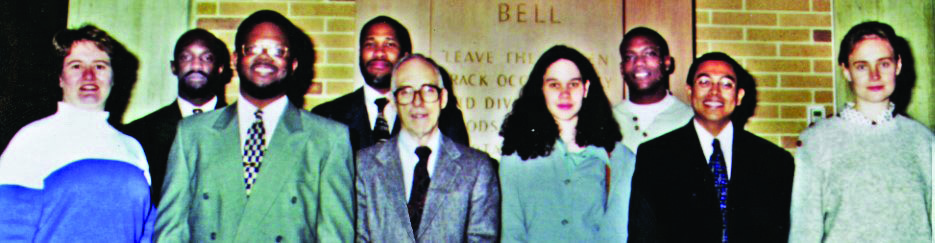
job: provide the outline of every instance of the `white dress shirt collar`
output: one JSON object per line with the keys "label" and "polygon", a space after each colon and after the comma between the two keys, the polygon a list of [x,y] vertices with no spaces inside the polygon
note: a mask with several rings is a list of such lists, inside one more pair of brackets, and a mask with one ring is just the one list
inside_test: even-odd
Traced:
{"label": "white dress shirt collar", "polygon": [[194,109],[201,109],[203,113],[214,110],[217,104],[217,95],[202,105],[198,106],[193,104],[187,100],[180,98],[182,97],[177,97],[177,102],[181,112],[182,118],[187,117],[194,114]]}
{"label": "white dress shirt collar", "polygon": [[710,162],[710,158],[714,151],[713,148],[712,143],[715,138],[719,140],[721,149],[724,154],[725,162],[727,168],[728,178],[729,180],[732,170],[732,155],[734,128],[732,122],[729,122],[716,137],[706,130],[694,119],[692,119],[698,138],[705,156],[706,162]]}
{"label": "white dress shirt collar", "polygon": [[[376,124],[376,120],[378,116],[378,109],[374,101],[381,98],[386,98],[389,100],[388,96],[392,94],[392,91],[385,94],[381,94],[380,92],[366,84],[363,85],[364,95],[364,101],[367,111],[370,127],[371,131]],[[393,129],[394,124],[396,119],[397,112],[395,106],[391,103],[385,104],[384,113],[384,118],[386,119],[389,129]]]}
{"label": "white dress shirt collar", "polygon": [[[419,159],[415,152],[416,148],[421,146],[414,137],[404,130],[401,130],[398,136],[397,149],[399,150],[401,165],[403,171],[406,200],[410,198],[412,183],[414,175],[414,170]],[[427,146],[432,150],[428,160],[427,168],[430,178],[433,176],[436,163],[441,152],[440,150],[441,142],[440,130],[437,128],[431,132]]]}
{"label": "white dress shirt collar", "polygon": [[[286,96],[282,96],[266,106],[263,110],[263,120],[266,144],[269,145],[273,134],[286,107],[289,103]],[[237,107],[238,122],[240,134],[240,145],[243,147],[247,138],[247,131],[256,119],[254,114],[258,108],[248,101],[240,94],[238,97]]]}

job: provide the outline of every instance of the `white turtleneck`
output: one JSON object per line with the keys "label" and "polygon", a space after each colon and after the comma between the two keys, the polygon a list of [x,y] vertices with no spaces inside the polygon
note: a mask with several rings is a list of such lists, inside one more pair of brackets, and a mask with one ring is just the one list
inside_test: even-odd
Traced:
{"label": "white turtleneck", "polygon": [[104,159],[122,161],[137,166],[148,180],[150,179],[146,158],[141,146],[135,139],[120,132],[107,123],[109,112],[84,110],[63,102],[59,102],[57,113],[33,122],[18,131],[0,157],[0,185],[6,184],[19,185],[30,188],[43,189],[43,180],[49,175],[59,169],[73,162],[85,159]]}

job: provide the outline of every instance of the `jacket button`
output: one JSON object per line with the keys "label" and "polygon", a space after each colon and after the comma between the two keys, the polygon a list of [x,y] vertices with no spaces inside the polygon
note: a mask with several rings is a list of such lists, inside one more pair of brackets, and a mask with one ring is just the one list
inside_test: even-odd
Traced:
{"label": "jacket button", "polygon": [[566,179],[565,181],[564,179],[564,184],[568,185],[569,183],[570,185],[571,180],[570,179]]}
{"label": "jacket button", "polygon": [[567,225],[569,223],[567,219],[563,219],[561,222],[562,225]]}
{"label": "jacket button", "polygon": [[282,242],[283,238],[281,235],[279,237],[278,235],[275,239],[276,242]]}
{"label": "jacket button", "polygon": [[216,240],[216,233],[214,232],[213,231],[210,235],[210,239],[212,240]]}
{"label": "jacket button", "polygon": [[209,198],[209,197],[208,193],[204,193],[203,195],[203,199],[206,200],[210,199]]}
{"label": "jacket button", "polygon": [[642,135],[645,137],[648,137],[648,135],[645,131]]}
{"label": "jacket button", "polygon": [[298,203],[297,202],[297,197],[293,196],[291,199],[291,203],[294,204]]}

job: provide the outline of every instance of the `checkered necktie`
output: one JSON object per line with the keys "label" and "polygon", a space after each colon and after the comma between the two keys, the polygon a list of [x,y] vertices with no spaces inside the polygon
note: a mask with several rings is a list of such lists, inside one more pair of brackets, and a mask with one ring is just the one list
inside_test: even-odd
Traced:
{"label": "checkered necktie", "polygon": [[256,178],[259,172],[261,161],[266,149],[265,145],[265,130],[262,118],[263,113],[262,110],[258,110],[254,113],[256,120],[247,131],[247,138],[244,145],[243,159],[244,171],[244,178],[246,193],[249,197],[253,186],[256,182]]}
{"label": "checkered necktie", "polygon": [[385,119],[384,112],[385,106],[389,101],[385,98],[379,98],[374,101],[377,106],[378,110],[378,114],[375,125],[373,129],[373,141],[376,142],[384,141],[390,137],[390,134],[387,120]]}
{"label": "checkered necktie", "polygon": [[727,227],[727,202],[728,178],[724,156],[718,139],[714,139],[712,143],[714,151],[710,157],[709,166],[714,176],[715,180],[714,188],[718,192],[719,206],[722,218],[722,242],[728,242]]}

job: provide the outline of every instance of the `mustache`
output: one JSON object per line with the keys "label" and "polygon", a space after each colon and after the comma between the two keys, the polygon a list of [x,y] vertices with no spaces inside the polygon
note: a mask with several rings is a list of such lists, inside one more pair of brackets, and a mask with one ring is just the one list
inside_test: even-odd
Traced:
{"label": "mustache", "polygon": [[209,74],[205,72],[198,70],[193,70],[188,72],[183,75],[183,78],[187,79],[190,76],[195,74],[199,74],[207,78],[208,76],[209,78]]}
{"label": "mustache", "polygon": [[379,58],[377,59],[373,59],[366,62],[365,64],[369,66],[370,65],[376,62],[380,61],[390,63],[390,61],[384,58]]}
{"label": "mustache", "polygon": [[256,68],[259,66],[264,65],[272,69],[273,69],[274,72],[278,71],[278,67],[273,64],[272,62],[264,61],[259,61],[257,62],[256,62],[250,66],[251,69]]}

